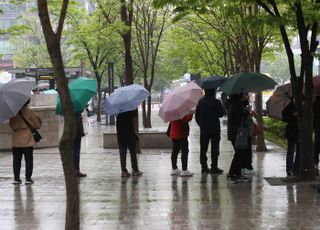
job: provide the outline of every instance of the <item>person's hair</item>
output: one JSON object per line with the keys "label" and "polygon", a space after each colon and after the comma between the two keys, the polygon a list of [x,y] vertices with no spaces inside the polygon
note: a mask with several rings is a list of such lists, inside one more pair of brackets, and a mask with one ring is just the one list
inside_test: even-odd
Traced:
{"label": "person's hair", "polygon": [[213,89],[205,89],[205,96],[208,97],[212,97],[216,95],[216,91],[213,87]]}

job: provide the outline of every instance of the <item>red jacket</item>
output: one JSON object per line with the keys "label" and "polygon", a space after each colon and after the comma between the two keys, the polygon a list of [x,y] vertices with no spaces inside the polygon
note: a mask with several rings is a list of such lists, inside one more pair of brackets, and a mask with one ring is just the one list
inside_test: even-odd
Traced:
{"label": "red jacket", "polygon": [[192,116],[194,115],[187,115],[182,118],[183,119],[173,121],[171,122],[170,137],[172,139],[178,139],[187,138],[189,135],[189,126],[188,122],[192,120]]}

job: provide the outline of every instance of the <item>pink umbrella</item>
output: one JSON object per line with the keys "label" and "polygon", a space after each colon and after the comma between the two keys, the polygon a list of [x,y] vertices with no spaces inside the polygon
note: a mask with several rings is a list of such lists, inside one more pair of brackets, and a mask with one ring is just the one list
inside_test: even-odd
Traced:
{"label": "pink umbrella", "polygon": [[185,115],[189,114],[192,109],[197,105],[199,100],[202,96],[202,89],[195,83],[188,83],[187,85],[178,87],[169,93],[164,99],[159,111],[159,116],[166,122],[182,119]]}

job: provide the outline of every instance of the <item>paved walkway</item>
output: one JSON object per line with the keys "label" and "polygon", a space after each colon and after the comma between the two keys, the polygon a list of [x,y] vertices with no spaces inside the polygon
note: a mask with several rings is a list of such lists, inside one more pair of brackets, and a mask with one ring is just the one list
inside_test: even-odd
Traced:
{"label": "paved walkway", "polygon": [[[199,154],[199,131],[193,120],[190,139],[190,146],[189,169],[196,173],[192,178],[170,177],[170,149],[160,149],[144,150],[139,157],[139,165],[144,174],[141,178],[121,179],[118,151],[102,149],[102,132],[107,130],[106,126],[91,123],[87,137],[83,141],[83,150],[81,156],[81,167],[83,172],[88,173],[88,177],[79,180],[81,197],[81,229],[157,229],[161,230],[170,229],[235,229],[239,230],[258,229],[319,229],[320,223],[320,195],[315,187],[310,185],[271,186],[262,177],[283,176],[285,173],[285,152],[272,144],[268,144],[269,152],[265,153],[255,153],[253,160],[257,174],[250,183],[231,184],[226,179],[226,174],[218,176],[204,176],[200,175]],[[36,150],[34,156],[34,176],[35,184],[31,186],[13,186],[12,181],[12,158],[10,153],[0,153],[0,230],[27,229],[59,230],[64,228],[65,204],[65,194],[64,181],[60,157],[56,148]],[[226,127],[223,126],[219,166],[227,172],[233,155],[232,149],[226,138]],[[155,127],[166,129],[165,125],[155,115],[154,120]]]}

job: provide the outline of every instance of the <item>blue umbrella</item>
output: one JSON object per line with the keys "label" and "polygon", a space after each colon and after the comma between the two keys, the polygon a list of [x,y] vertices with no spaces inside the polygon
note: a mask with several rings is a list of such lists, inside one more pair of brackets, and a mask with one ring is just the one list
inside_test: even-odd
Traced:
{"label": "blue umbrella", "polygon": [[216,89],[222,85],[227,79],[227,78],[219,76],[210,76],[212,77],[202,78],[199,79],[195,82],[203,89]]}
{"label": "blue umbrella", "polygon": [[135,110],[149,95],[150,97],[150,92],[143,87],[143,86],[135,84],[134,84],[127,86],[116,89],[114,93],[112,94],[104,101],[103,106],[108,115],[112,115],[116,114],[116,115],[123,112]]}

